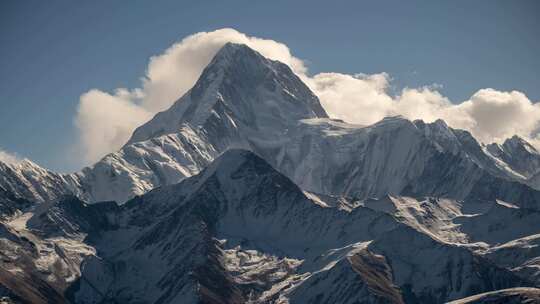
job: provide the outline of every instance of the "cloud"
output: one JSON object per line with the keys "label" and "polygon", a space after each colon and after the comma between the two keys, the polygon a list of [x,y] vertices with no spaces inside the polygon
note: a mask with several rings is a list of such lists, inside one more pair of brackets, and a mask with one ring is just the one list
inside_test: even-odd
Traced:
{"label": "cloud", "polygon": [[447,121],[452,121],[453,125],[460,127],[467,127],[472,123],[468,117],[463,115],[463,110],[460,109],[447,98],[437,91],[438,86],[427,86],[419,88],[404,88],[398,96],[393,96],[388,92],[391,85],[391,77],[385,73],[369,75],[362,74],[350,75],[335,73],[321,73],[307,80],[308,84],[319,97],[323,106],[331,116],[342,119],[349,122],[367,125],[372,124],[387,116],[401,115],[412,120],[417,119],[422,119],[429,122],[441,118]]}
{"label": "cloud", "polygon": [[501,141],[516,134],[533,140],[536,136],[540,125],[540,104],[534,104],[522,93],[517,91],[503,92],[488,88],[480,90],[473,95],[470,99],[457,106],[467,114],[472,123],[467,128],[479,139],[484,142],[497,141]]}
{"label": "cloud", "polygon": [[337,73],[322,73],[305,80],[308,84],[320,98],[323,106],[332,117],[339,118],[348,122],[363,124],[372,124],[386,116],[401,115],[411,120],[421,119],[427,122],[443,119],[452,127],[470,131],[482,143],[501,142],[507,138],[518,134],[540,148],[540,138],[538,134],[540,127],[540,104],[534,103],[519,91],[505,92],[489,88],[480,90],[473,94],[470,99],[459,103],[453,102],[439,92],[437,86],[427,86],[419,88],[405,88],[396,96],[392,96],[389,92],[391,78],[385,73],[369,75],[349,75]]}
{"label": "cloud", "polygon": [[18,155],[11,153],[8,152],[0,148],[0,162],[3,162],[9,164],[17,164],[21,162],[22,160]]}
{"label": "cloud", "polygon": [[322,73],[310,76],[303,61],[293,56],[286,45],[272,40],[248,36],[233,29],[222,29],[214,31],[193,34],[172,45],[161,54],[151,57],[145,75],[141,80],[140,88],[130,89],[118,89],[112,94],[95,89],[85,93],[81,96],[75,122],[80,134],[77,149],[82,153],[84,164],[93,163],[106,154],[119,149],[129,138],[134,129],[148,120],[157,112],[165,110],[194,85],[204,68],[219,49],[227,42],[243,43],[258,51],[266,57],[286,63],[319,97],[323,106],[331,117],[339,118],[352,123],[370,124],[390,115],[401,115],[410,119],[422,119],[429,122],[442,118],[452,127],[469,130],[482,142],[500,141],[515,134],[520,135],[536,143],[540,143],[536,138],[540,120],[540,106],[533,104],[522,92],[503,92],[492,89],[482,89],[472,95],[470,99],[461,102],[451,101],[438,91],[439,87],[434,85],[417,88],[405,88],[395,96],[389,93],[392,81],[390,75],[383,73],[369,75],[361,74]]}
{"label": "cloud", "polygon": [[78,152],[82,152],[86,162],[90,162],[94,161],[107,154],[120,148],[125,142],[135,128],[152,117],[152,113],[132,101],[141,97],[136,93],[130,92],[125,89],[118,89],[113,95],[97,90],[92,90],[83,94],[80,99],[75,122],[79,132],[79,141]]}
{"label": "cloud", "polygon": [[304,80],[320,99],[322,104],[329,116],[339,118],[349,122],[364,124],[370,124],[379,120],[383,117],[393,114],[391,112],[394,100],[385,92],[389,85],[390,79],[386,73],[370,75],[359,74],[355,75],[349,75],[337,73],[321,73]]}

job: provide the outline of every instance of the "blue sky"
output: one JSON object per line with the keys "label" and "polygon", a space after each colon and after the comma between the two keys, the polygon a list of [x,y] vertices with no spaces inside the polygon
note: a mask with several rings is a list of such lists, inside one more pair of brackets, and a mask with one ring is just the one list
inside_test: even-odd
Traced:
{"label": "blue sky", "polygon": [[0,2],[0,148],[33,160],[46,167],[62,171],[76,170],[81,165],[73,161],[77,156],[67,156],[78,135],[73,123],[80,95],[94,87],[109,92],[119,87],[136,88],[146,69],[149,57],[160,53],[175,42],[193,33],[230,27],[249,35],[276,40],[286,44],[296,57],[306,60],[311,74],[326,71],[346,73],[390,73],[396,90],[404,86],[415,87],[436,83],[442,85],[441,92],[455,102],[466,100],[477,90],[488,87],[503,91],[520,90],[532,101],[540,101],[540,59],[540,1],[375,1],[342,1],[331,4],[327,1],[87,1],[6,1]]}

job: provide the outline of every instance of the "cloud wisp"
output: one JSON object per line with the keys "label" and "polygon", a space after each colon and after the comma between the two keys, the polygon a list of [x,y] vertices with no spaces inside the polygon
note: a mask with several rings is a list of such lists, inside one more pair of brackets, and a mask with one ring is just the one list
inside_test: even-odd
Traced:
{"label": "cloud wisp", "polygon": [[3,162],[9,164],[19,164],[22,160],[18,155],[8,152],[0,148],[0,162]]}
{"label": "cloud wisp", "polygon": [[243,43],[258,51],[266,57],[286,63],[319,97],[323,106],[331,117],[342,119],[350,123],[371,124],[386,116],[401,115],[410,119],[422,119],[429,122],[442,118],[451,126],[471,131],[476,138],[485,143],[500,141],[517,134],[536,144],[540,144],[536,137],[540,122],[540,105],[534,103],[521,92],[504,92],[488,88],[477,91],[466,101],[452,102],[438,91],[436,85],[417,88],[405,88],[397,95],[390,94],[391,76],[385,73],[368,75],[362,74],[323,73],[310,75],[304,61],[293,56],[285,44],[272,40],[248,36],[233,29],[220,29],[215,31],[193,34],[172,45],[161,54],[150,58],[146,73],[139,88],[131,89],[119,88],[112,94],[95,89],[85,93],[81,96],[75,120],[80,140],[77,144],[77,150],[83,154],[83,164],[91,164],[108,153],[118,150],[129,138],[134,129],[150,119],[155,113],[165,110],[194,85],[204,68],[223,45],[228,42]]}

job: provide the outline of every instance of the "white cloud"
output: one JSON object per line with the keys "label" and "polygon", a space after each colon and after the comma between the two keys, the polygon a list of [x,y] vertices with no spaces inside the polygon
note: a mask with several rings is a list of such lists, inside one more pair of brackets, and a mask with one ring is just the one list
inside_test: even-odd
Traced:
{"label": "white cloud", "polygon": [[337,73],[321,73],[305,80],[308,85],[319,97],[324,108],[330,116],[342,119],[346,121],[362,124],[370,124],[375,122],[388,115],[392,115],[393,99],[386,93],[390,80],[389,76],[386,73],[370,75],[349,75]]}
{"label": "white cloud", "polygon": [[517,134],[530,139],[536,136],[537,131],[540,126],[540,104],[534,104],[522,93],[517,91],[507,92],[503,92],[492,89],[482,89],[477,92],[467,101],[457,106],[465,112],[472,122],[468,127],[477,138],[485,142],[496,141],[500,141]]}
{"label": "white cloud", "polygon": [[75,123],[80,133],[78,148],[83,154],[85,165],[94,162],[107,153],[117,150],[128,140],[133,130],[151,118],[155,113],[166,109],[193,86],[203,69],[219,49],[227,42],[243,43],[258,51],[265,56],[288,64],[320,98],[323,106],[332,117],[339,118],[352,123],[370,124],[390,115],[402,115],[410,119],[421,119],[430,122],[442,117],[451,126],[469,130],[483,142],[499,141],[516,133],[532,141],[540,120],[540,108],[519,92],[502,92],[491,89],[479,90],[468,100],[458,104],[453,103],[439,92],[437,86],[403,89],[397,97],[390,94],[389,89],[392,80],[388,74],[384,73],[370,75],[361,74],[351,75],[336,73],[325,73],[309,76],[304,62],[293,56],[286,45],[272,40],[251,37],[232,29],[221,29],[216,31],[196,33],[171,46],[161,54],[150,58],[146,74],[141,81],[141,87],[132,90],[118,89],[112,94],[96,90],[91,90],[81,96]]}
{"label": "white cloud", "polygon": [[0,148],[0,162],[3,162],[9,164],[17,164],[21,162],[22,160],[20,157],[15,154],[11,153],[8,152]]}
{"label": "white cloud", "polygon": [[92,90],[83,94],[80,99],[75,123],[80,132],[79,136],[80,144],[79,148],[88,162],[94,161],[106,154],[120,148],[125,142],[135,128],[152,117],[152,113],[132,101],[138,98],[136,93],[131,93],[124,89],[118,89],[113,95],[97,90]]}
{"label": "white cloud", "polygon": [[517,91],[507,92],[498,91],[493,89],[482,89],[473,94],[470,99],[460,103],[453,103],[438,91],[438,86],[415,88],[404,88],[398,96],[393,96],[388,93],[391,81],[388,75],[384,73],[371,75],[348,75],[336,73],[322,73],[305,80],[308,84],[320,98],[324,107],[331,116],[350,122],[364,124],[372,124],[386,116],[395,115],[401,115],[412,120],[419,119],[430,122],[440,118],[444,120],[452,127],[468,130],[480,141],[485,143],[500,142],[516,134],[525,138],[540,148],[540,137],[538,133],[540,126],[540,104],[535,104],[522,93]]}
{"label": "white cloud", "polygon": [[319,97],[324,107],[331,116],[350,122],[362,124],[372,124],[387,116],[401,115],[412,120],[417,119],[422,119],[429,122],[441,118],[457,127],[466,128],[472,124],[468,116],[464,115],[463,111],[444,96],[437,91],[438,86],[415,88],[404,88],[398,96],[393,96],[388,92],[391,83],[391,79],[388,74],[384,73],[369,75],[360,74],[356,75],[350,75],[335,73],[320,73],[306,81]]}

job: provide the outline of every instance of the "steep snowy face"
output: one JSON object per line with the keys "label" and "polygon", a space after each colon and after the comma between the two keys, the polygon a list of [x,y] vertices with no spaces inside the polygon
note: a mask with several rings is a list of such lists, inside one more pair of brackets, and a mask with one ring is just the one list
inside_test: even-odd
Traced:
{"label": "steep snowy face", "polygon": [[511,269],[514,273],[535,283],[535,286],[540,286],[540,234],[533,234],[528,236],[521,238],[490,248],[484,252],[485,256],[499,265],[506,268]]}
{"label": "steep snowy face", "polygon": [[80,188],[80,177],[76,174],[61,174],[49,171],[30,161],[25,159],[21,163],[15,164],[7,164],[0,161],[0,188],[14,196],[36,202],[42,202],[56,199],[65,194],[73,194],[78,195],[81,193]]}
{"label": "steep snowy face", "polygon": [[[86,262],[82,280],[72,290],[76,303],[99,303],[110,298],[144,302],[176,303],[181,299],[185,304],[218,299],[224,303],[271,303],[279,296],[280,286],[287,289],[291,283],[306,277],[306,270],[299,270],[303,257],[315,258],[328,249],[345,246],[355,240],[368,240],[395,226],[390,216],[367,209],[351,212],[330,207],[319,200],[315,202],[305,196],[297,186],[257,156],[247,151],[231,150],[225,153],[201,173],[176,185],[160,188],[124,204],[116,215],[110,217],[117,227],[110,224],[101,224],[106,233],[94,233],[92,238],[100,258],[91,258]],[[51,219],[75,218],[73,213],[63,204],[49,210],[38,222],[49,232]],[[317,269],[318,262],[310,261],[303,269]],[[116,270],[113,265],[130,265],[122,271]],[[90,214],[78,210],[75,214]],[[105,216],[92,216],[100,220]],[[365,294],[371,294],[366,287]]]}
{"label": "steep snowy face", "polygon": [[420,120],[413,121],[414,123],[425,136],[436,145],[439,151],[453,154],[462,157],[467,158],[481,168],[485,170],[492,175],[505,178],[521,178],[517,176],[511,170],[509,171],[507,167],[499,165],[490,155],[486,153],[484,148],[478,142],[468,131],[450,128],[443,120],[439,119],[432,123],[426,123]]}
{"label": "steep snowy face", "polygon": [[[391,202],[354,203],[306,193],[252,152],[241,150],[229,150],[220,156],[200,173],[177,184],[156,189],[121,206],[110,203],[88,205],[75,199],[42,207],[28,222],[27,226],[46,238],[60,238],[83,239],[95,249],[95,255],[85,258],[80,279],[69,288],[70,300],[79,303],[100,303],[112,299],[125,301],[175,303],[180,299],[190,304],[218,299],[224,303],[304,303],[321,299],[337,303],[381,303],[436,303],[492,289],[516,286],[521,280],[508,271],[499,269],[465,247],[458,247],[433,238],[430,231],[436,232],[437,220],[449,220],[440,224],[449,225],[461,210],[446,203],[426,203],[425,208],[433,217],[406,210],[413,205],[404,198],[390,198]],[[425,222],[415,223],[400,218],[426,217]],[[388,204],[401,211],[394,214]],[[461,271],[455,271],[448,265],[456,265]]]}
{"label": "steep snowy face", "polygon": [[34,204],[34,203],[7,190],[0,186],[0,220],[6,220],[21,213],[25,210],[30,209]]}
{"label": "steep snowy face", "polygon": [[[57,294],[74,303],[103,303],[114,299],[121,302],[160,303],[303,303],[323,300],[334,303],[438,303],[496,289],[530,285],[532,265],[522,271],[501,269],[484,257],[493,258],[505,266],[509,259],[491,243],[505,242],[528,234],[535,230],[538,216],[518,212],[507,215],[509,209],[519,211],[518,207],[502,202],[485,206],[440,199],[417,200],[412,198],[388,196],[379,200],[358,200],[325,196],[306,192],[260,157],[246,150],[232,149],[220,155],[201,172],[174,185],[159,187],[120,206],[112,202],[87,204],[74,197],[51,203],[43,203],[34,211],[8,221],[6,233],[0,232],[0,241],[8,250],[11,263],[5,275],[24,281],[32,275]],[[514,254],[524,263],[531,263],[532,256],[518,248]],[[24,296],[24,289],[9,285],[8,289]],[[535,239],[523,239],[515,244],[535,244]],[[510,219],[506,226],[496,225],[502,218]],[[39,268],[56,274],[50,277],[40,273]],[[470,225],[481,212],[480,225]],[[25,257],[19,260],[16,253],[25,251]],[[23,239],[11,231],[19,231],[27,240]],[[0,286],[7,285],[0,275]],[[527,229],[511,229],[522,225]],[[473,244],[469,240],[486,245]]]}
{"label": "steep snowy face", "polygon": [[[84,216],[69,216],[74,214],[82,215],[82,213],[75,211],[85,204],[68,204],[76,201],[71,201],[67,204],[52,205],[44,204],[40,205],[43,216],[38,220],[35,212],[28,212],[6,219],[0,219],[0,254],[2,258],[0,262],[0,294],[8,299],[2,298],[7,303],[70,303],[65,298],[66,289],[81,275],[81,264],[84,259],[95,254],[94,248],[83,242],[84,233],[81,227],[89,227],[82,220]],[[33,231],[28,223],[29,219],[34,219],[40,223],[49,223],[46,225],[41,225],[42,231]]]}
{"label": "steep snowy face", "polygon": [[288,141],[281,145],[271,148],[264,146],[255,146],[255,151],[291,178],[304,189],[319,193],[367,197],[381,195],[387,193],[399,193],[405,188],[409,181],[422,172],[424,164],[433,153],[437,152],[410,121],[399,117],[394,117],[385,119],[373,125],[365,127],[350,125],[326,119],[311,119],[301,121],[297,129],[291,130]]}
{"label": "steep snowy face", "polygon": [[126,146],[119,151],[108,155],[94,165],[85,169],[80,173],[83,198],[88,201],[93,202],[112,200],[122,203],[137,195],[141,195],[156,187],[177,183],[185,178],[196,174],[210,163],[220,153],[209,142],[205,134],[197,132],[187,125],[182,125],[177,133],[160,136],[143,142],[139,142]]}
{"label": "steep snowy face", "polygon": [[384,256],[375,254],[366,249],[364,244],[364,246],[354,250],[349,254],[333,263],[331,263],[322,269],[309,275],[294,287],[285,291],[282,297],[287,299],[289,303],[341,303],[345,304],[364,303],[384,303],[401,304],[405,303],[399,286],[395,285],[393,281],[392,270]]}
{"label": "steep snowy face", "polygon": [[401,227],[387,233],[369,244],[368,249],[378,254],[384,255],[392,268],[396,285],[401,286],[404,299],[408,303],[443,303],[453,299],[457,299],[489,289],[500,289],[519,286],[523,284],[531,284],[522,280],[508,270],[497,267],[486,259],[475,254],[463,247],[455,246],[440,242],[425,234],[419,233],[411,227]]}
{"label": "steep snowy face", "polygon": [[[118,227],[101,234],[94,242],[100,258],[88,260],[80,284],[73,289],[74,300],[79,303],[99,303],[109,299],[138,301],[148,303],[159,300],[163,303],[176,303],[181,299],[187,303],[195,303],[199,300],[219,299],[224,303],[245,303],[247,299],[259,304],[257,299],[277,292],[269,282],[287,284],[302,277],[296,270],[302,262],[298,257],[316,257],[327,249],[348,245],[353,239],[368,240],[394,226],[391,217],[368,210],[349,213],[308,199],[297,186],[252,152],[231,149],[198,175],[190,178],[177,185],[157,189],[122,206],[113,221]],[[263,260],[258,266],[272,273],[262,282],[264,274],[253,276],[249,274],[254,262],[242,262],[246,255]],[[130,265],[123,271],[117,271],[112,265]],[[311,262],[307,269],[315,268],[317,263]],[[235,267],[234,262],[236,257],[242,257]],[[52,214],[67,214],[54,210]],[[113,225],[99,225],[107,229]]]}
{"label": "steep snowy face", "polygon": [[[249,133],[254,132],[260,137],[274,139],[282,135],[284,131],[301,119],[327,116],[318,99],[292,71],[288,66],[280,62],[270,60],[244,45],[227,43],[215,56],[209,65],[205,68],[195,86],[182,97],[169,109],[156,115],[152,120],[137,129],[127,144],[146,140],[163,134],[176,133],[180,125],[186,123],[196,128],[212,129],[218,125]],[[215,128],[215,132],[221,131]]]}
{"label": "steep snowy face", "polygon": [[516,175],[521,176],[524,181],[533,187],[540,188],[540,153],[529,143],[517,135],[506,140],[502,145],[493,143],[486,146],[487,153],[488,153],[495,158],[510,170],[516,173]]}
{"label": "steep snowy face", "polygon": [[463,199],[470,196],[480,199],[498,199],[535,208],[540,193],[522,184],[512,181],[505,171],[495,166],[492,158],[483,153],[481,146],[465,131],[453,130],[440,121],[430,124],[409,121],[400,117],[388,117],[370,126],[356,126],[328,119],[312,119],[302,120],[297,127],[288,133],[288,140],[270,145],[259,145],[254,141],[251,148],[303,188],[313,192],[337,195],[345,195],[362,198],[371,197],[379,197],[386,194],[446,197],[457,199]]}
{"label": "steep snowy face", "polygon": [[388,117],[370,126],[353,125],[326,118],[303,119],[292,126],[277,140],[267,140],[255,130],[241,132],[230,124],[218,124],[225,120],[216,119],[214,125],[196,129],[184,123],[177,133],[165,135],[126,146],[121,150],[108,156],[94,166],[84,170],[81,176],[83,191],[89,201],[112,200],[122,202],[160,186],[176,183],[199,172],[223,151],[231,147],[243,147],[254,151],[304,189],[318,193],[353,196],[361,198],[382,196],[387,194],[417,196],[440,196],[458,199],[463,199],[471,195],[476,198],[490,200],[499,199],[512,203],[535,208],[538,192],[514,180],[522,181],[492,156],[486,154],[480,145],[468,132],[449,128],[442,120],[429,124],[418,121],[412,122],[400,117]]}

